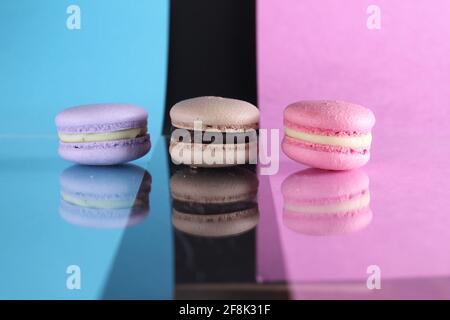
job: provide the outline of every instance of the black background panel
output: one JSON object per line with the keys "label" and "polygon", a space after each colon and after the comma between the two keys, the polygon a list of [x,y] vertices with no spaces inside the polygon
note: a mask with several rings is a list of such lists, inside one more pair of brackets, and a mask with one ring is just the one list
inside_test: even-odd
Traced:
{"label": "black background panel", "polygon": [[169,134],[171,129],[170,120],[168,114],[171,106],[181,100],[198,96],[213,95],[240,99],[257,104],[256,68],[256,46],[255,33],[256,25],[254,0],[171,0],[169,57],[164,134]]}

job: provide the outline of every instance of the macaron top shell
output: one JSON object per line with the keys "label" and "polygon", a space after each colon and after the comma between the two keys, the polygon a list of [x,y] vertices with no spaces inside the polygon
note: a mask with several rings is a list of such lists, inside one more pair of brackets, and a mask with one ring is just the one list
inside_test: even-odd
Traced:
{"label": "macaron top shell", "polygon": [[287,106],[284,112],[285,125],[293,124],[297,126],[301,126],[326,130],[345,131],[351,133],[368,133],[375,124],[375,116],[371,110],[360,105],[348,102],[332,100],[318,100],[314,101],[300,101]]}
{"label": "macaron top shell", "polygon": [[330,198],[331,197],[336,198],[353,194],[369,188],[369,178],[365,172],[357,169],[349,171],[330,171],[311,168],[293,174],[286,178],[282,183],[281,190],[285,200],[293,199],[297,201],[302,200],[309,200]]}
{"label": "macaron top shell", "polygon": [[357,212],[325,215],[323,215],[316,217],[313,215],[301,215],[283,214],[283,222],[286,227],[298,233],[307,235],[318,236],[343,235],[359,231],[367,227],[371,223],[373,216],[371,209],[367,207]]}
{"label": "macaron top shell", "polygon": [[69,108],[61,112],[56,116],[55,121],[58,131],[69,133],[85,133],[104,132],[124,130],[132,128],[137,128],[146,127],[148,114],[143,108],[128,104],[112,104],[97,104],[83,105]]}
{"label": "macaron top shell", "polygon": [[177,200],[184,201],[189,201],[203,203],[222,203],[248,200],[257,195],[258,185],[258,180],[255,173],[249,170],[237,167],[230,168],[218,168],[214,170],[201,169],[201,168],[195,170],[191,169],[180,170],[173,175],[170,182],[172,197]]}
{"label": "macaron top shell", "polygon": [[198,215],[181,213],[174,211],[172,218],[172,223],[176,229],[183,232],[194,236],[205,237],[223,237],[239,235],[253,229],[257,224],[259,220],[259,214],[257,208],[252,209],[241,212],[213,215]]}
{"label": "macaron top shell", "polygon": [[222,131],[228,131],[250,129],[257,129],[259,122],[259,110],[253,105],[247,102],[241,100],[210,96],[189,99],[179,102],[173,106],[170,111],[170,115],[173,126],[186,129],[193,130],[195,121],[202,121],[202,130],[214,129]]}

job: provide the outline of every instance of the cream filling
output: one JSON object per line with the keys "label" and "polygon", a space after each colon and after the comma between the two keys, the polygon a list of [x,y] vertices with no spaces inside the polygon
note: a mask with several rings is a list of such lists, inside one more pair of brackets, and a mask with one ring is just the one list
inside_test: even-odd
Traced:
{"label": "cream filling", "polygon": [[331,145],[343,147],[356,148],[360,148],[369,147],[371,143],[372,139],[371,132],[365,135],[354,137],[331,136],[312,134],[285,127],[285,134],[290,137],[312,143],[317,144],[327,145]]}
{"label": "cream filling", "polygon": [[80,199],[67,194],[61,193],[61,198],[65,201],[70,203],[81,207],[101,209],[117,209],[130,208],[138,205],[143,204],[143,201],[139,199],[123,200],[94,200]]}
{"label": "cream filling", "polygon": [[353,211],[363,208],[369,205],[370,201],[370,195],[371,194],[367,193],[361,197],[356,198],[351,200],[340,203],[329,204],[319,205],[301,205],[285,204],[284,208],[290,211],[301,213],[313,213],[311,214],[320,213],[333,213]]}
{"label": "cream filling", "polygon": [[81,134],[77,133],[75,134],[59,133],[59,139],[63,142],[73,143],[80,142],[86,142],[109,141],[115,140],[130,139],[135,138],[146,133],[147,132],[146,128],[134,128],[130,129],[123,130],[110,132],[92,133],[85,133]]}

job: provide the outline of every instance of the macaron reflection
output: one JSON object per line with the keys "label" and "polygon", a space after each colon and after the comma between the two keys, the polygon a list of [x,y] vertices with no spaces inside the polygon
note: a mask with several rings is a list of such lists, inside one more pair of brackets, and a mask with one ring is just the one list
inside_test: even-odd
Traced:
{"label": "macaron reflection", "polygon": [[363,170],[341,171],[328,171],[317,169],[307,169],[288,176],[282,183],[282,192],[284,201],[283,210],[283,223],[289,228],[299,233],[318,236],[348,234],[365,228],[372,221],[372,212],[370,208],[369,178]]}
{"label": "macaron reflection", "polygon": [[151,187],[151,175],[144,169],[136,165],[127,164],[115,166],[89,166],[75,165],[64,170],[60,176],[60,215],[68,222],[79,226],[97,228],[118,228],[134,225],[142,221],[149,213],[149,194]]}
{"label": "macaron reflection", "polygon": [[254,172],[240,167],[210,169],[202,168],[195,169],[185,168],[176,172],[172,177],[170,182],[173,208],[172,222],[175,229],[188,234],[201,237],[223,237],[239,235],[254,228],[257,224],[259,216],[256,198],[258,187],[258,180]]}

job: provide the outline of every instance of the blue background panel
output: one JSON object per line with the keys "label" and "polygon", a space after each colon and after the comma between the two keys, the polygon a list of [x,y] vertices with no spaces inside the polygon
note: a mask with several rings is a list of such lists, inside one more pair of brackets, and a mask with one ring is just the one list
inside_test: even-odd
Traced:
{"label": "blue background panel", "polygon": [[[137,104],[147,109],[150,123],[149,128],[151,135],[155,137],[160,134],[162,125],[166,82],[169,0],[114,0],[41,1],[27,0],[2,0],[0,4],[0,106],[1,110],[0,125],[0,135],[47,134],[55,134],[54,116],[66,107],[81,104],[107,102],[124,102]],[[65,12],[72,3],[81,8],[81,29],[69,30],[66,26],[66,20],[71,15]]]}

